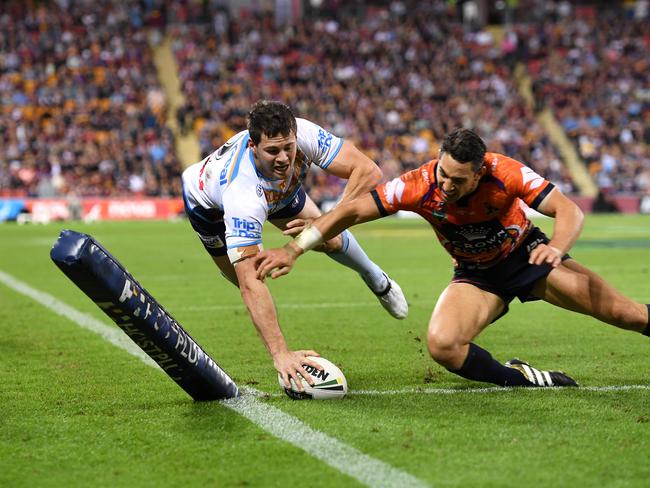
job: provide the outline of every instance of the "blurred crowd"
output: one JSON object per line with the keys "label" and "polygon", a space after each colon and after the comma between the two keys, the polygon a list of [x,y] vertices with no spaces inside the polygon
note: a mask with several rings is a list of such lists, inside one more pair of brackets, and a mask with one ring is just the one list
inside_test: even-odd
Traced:
{"label": "blurred crowd", "polygon": [[637,2],[637,10],[624,11],[612,4],[601,8],[583,6],[566,8],[563,15],[548,16],[521,29],[527,62],[539,108],[550,107],[571,139],[600,189],[608,192],[650,193],[650,25],[647,6],[643,10],[643,2]]}
{"label": "blurred crowd", "polygon": [[161,10],[152,2],[109,2],[61,0],[55,2],[8,1],[0,3],[0,176],[0,196],[37,196],[48,197],[74,194],[80,196],[179,195],[180,163],[175,153],[172,134],[165,128],[166,108],[165,96],[158,83],[145,28],[160,23]]}
{"label": "blurred crowd", "polygon": [[[73,194],[83,196],[180,195],[180,168],[172,134],[166,127],[167,103],[157,78],[148,36],[163,29],[171,36],[185,103],[175,114],[182,132],[196,132],[204,156],[244,127],[247,109],[259,98],[280,99],[293,107],[296,113],[353,142],[380,165],[388,179],[434,158],[444,134],[458,125],[473,128],[487,141],[488,149],[519,159],[569,193],[577,191],[556,149],[536,120],[535,112],[547,106],[553,110],[599,186],[619,192],[645,192],[650,186],[649,21],[625,18],[621,10],[597,12],[565,2],[544,2],[545,9],[525,8],[537,0],[521,0],[521,11],[536,15],[515,15],[504,36],[463,23],[455,3],[441,0],[365,2],[325,1],[317,16],[306,1],[303,21],[296,28],[278,24],[268,12],[250,11],[235,19],[220,1],[147,1],[100,2],[84,0],[60,0],[42,3],[8,1],[0,4],[0,195],[47,196]],[[309,176],[310,195],[319,203],[339,196],[343,182],[315,169]],[[533,77],[533,106],[520,95],[514,68],[522,60]]]}
{"label": "blurred crowd", "polygon": [[[270,16],[254,15],[233,20],[217,8],[209,17],[192,18],[191,11],[178,16],[187,20],[171,27],[181,80],[187,103],[178,117],[182,124],[199,132],[202,152],[206,154],[244,126],[247,108],[258,98],[280,99],[292,106],[298,115],[312,120],[336,134],[352,141],[380,165],[386,178],[391,178],[436,156],[439,144],[447,131],[459,126],[472,127],[486,139],[489,150],[504,153],[525,162],[568,192],[576,190],[557,152],[536,120],[533,111],[519,94],[514,74],[516,42],[511,36],[498,40],[489,32],[468,30],[458,19],[457,11],[442,0],[429,2],[392,2],[389,6],[360,14],[342,2],[329,18],[307,16],[300,26],[292,30],[278,29]],[[316,201],[334,198],[340,193],[342,182],[314,170],[310,177],[311,194]]]}

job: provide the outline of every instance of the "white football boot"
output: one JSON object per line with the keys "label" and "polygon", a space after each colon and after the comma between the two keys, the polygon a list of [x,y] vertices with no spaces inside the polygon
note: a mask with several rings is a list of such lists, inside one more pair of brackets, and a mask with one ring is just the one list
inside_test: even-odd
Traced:
{"label": "white football boot", "polygon": [[374,292],[382,306],[395,318],[400,320],[406,318],[408,314],[408,303],[399,285],[385,274],[388,284],[385,289],[379,292]]}

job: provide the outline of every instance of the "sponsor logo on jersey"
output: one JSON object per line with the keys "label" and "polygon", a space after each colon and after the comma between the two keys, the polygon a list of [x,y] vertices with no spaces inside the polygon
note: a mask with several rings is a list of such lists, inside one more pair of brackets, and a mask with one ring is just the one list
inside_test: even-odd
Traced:
{"label": "sponsor logo on jersey", "polygon": [[322,129],[319,129],[318,134],[318,147],[320,151],[325,151],[331,147],[331,142],[333,137],[332,134]]}
{"label": "sponsor logo on jersey", "polygon": [[264,193],[264,191],[261,184],[258,184],[256,187],[256,193],[258,197],[262,197]]}
{"label": "sponsor logo on jersey", "polygon": [[232,221],[233,234],[238,237],[257,238],[261,238],[261,226],[258,222],[253,222],[240,218],[234,217],[230,220]]}
{"label": "sponsor logo on jersey", "polygon": [[513,238],[509,230],[505,229],[498,220],[495,220],[479,223],[459,225],[447,224],[442,227],[441,231],[453,248],[454,251],[463,254],[479,254],[491,251],[499,248],[507,238]]}

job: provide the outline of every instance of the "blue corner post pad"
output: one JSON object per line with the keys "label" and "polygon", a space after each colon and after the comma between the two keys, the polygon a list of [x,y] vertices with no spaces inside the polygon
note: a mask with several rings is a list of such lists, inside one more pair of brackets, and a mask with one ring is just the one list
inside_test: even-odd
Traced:
{"label": "blue corner post pad", "polygon": [[96,304],[148,355],[159,365],[161,369],[195,400],[200,401],[218,400],[240,396],[238,387],[229,376],[201,347],[165,309],[160,305],[106,249],[91,236],[70,230],[62,230],[52,249],[50,255],[55,264]]}

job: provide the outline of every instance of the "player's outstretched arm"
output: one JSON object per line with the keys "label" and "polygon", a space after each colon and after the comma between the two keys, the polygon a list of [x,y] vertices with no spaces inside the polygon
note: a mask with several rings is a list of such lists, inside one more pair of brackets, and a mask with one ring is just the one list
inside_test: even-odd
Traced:
{"label": "player's outstretched arm", "polygon": [[529,257],[529,263],[538,265],[546,263],[554,267],[559,265],[563,256],[570,250],[577,240],[583,227],[584,215],[577,205],[564,195],[555,187],[546,197],[536,209],[540,212],[555,219],[553,235],[548,245],[541,245],[532,250]]}
{"label": "player's outstretched arm", "polygon": [[260,253],[254,260],[258,279],[262,280],[268,276],[274,279],[290,272],[297,258],[305,252],[314,248],[337,235],[353,225],[377,219],[382,216],[372,196],[368,193],[356,199],[341,204],[334,209],[315,220],[294,239],[281,248],[271,249]]}
{"label": "player's outstretched arm", "polygon": [[326,171],[344,179],[348,180],[340,202],[345,202],[356,198],[369,192],[378,185],[382,177],[382,172],[375,162],[370,159],[349,141],[345,141],[337,155],[327,168]]}
{"label": "player's outstretched arm", "polygon": [[257,279],[253,259],[247,258],[235,264],[235,270],[239,282],[241,295],[253,322],[265,346],[272,357],[275,367],[282,377],[287,388],[291,387],[289,380],[293,378],[297,387],[302,391],[302,383],[298,378],[298,373],[312,385],[311,376],[304,370],[303,365],[309,365],[321,370],[322,366],[315,362],[306,358],[306,356],[320,356],[317,352],[310,350],[290,351],[287,345],[279,325],[275,308],[270,292],[265,284]]}

